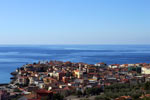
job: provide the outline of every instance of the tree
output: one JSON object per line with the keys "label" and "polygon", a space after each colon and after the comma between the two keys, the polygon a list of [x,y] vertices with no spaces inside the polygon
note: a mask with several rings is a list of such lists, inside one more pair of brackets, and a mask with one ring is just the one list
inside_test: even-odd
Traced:
{"label": "tree", "polygon": [[76,94],[79,98],[82,94],[82,92],[78,90],[77,92],[76,90]]}
{"label": "tree", "polygon": [[144,85],[144,89],[147,90],[149,90],[150,88],[150,82],[146,82]]}
{"label": "tree", "polygon": [[96,100],[111,100],[105,95],[99,95],[101,96],[97,96],[93,99]]}
{"label": "tree", "polygon": [[150,100],[150,97],[145,97],[140,100]]}
{"label": "tree", "polygon": [[63,100],[65,98],[63,96],[58,93],[57,93],[53,95],[53,100]]}

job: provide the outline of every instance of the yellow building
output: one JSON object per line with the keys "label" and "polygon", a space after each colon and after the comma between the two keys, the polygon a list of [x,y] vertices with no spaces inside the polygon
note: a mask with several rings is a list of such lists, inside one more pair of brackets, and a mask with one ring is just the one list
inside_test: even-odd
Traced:
{"label": "yellow building", "polygon": [[82,77],[83,73],[82,71],[76,70],[74,71],[75,77],[80,78]]}

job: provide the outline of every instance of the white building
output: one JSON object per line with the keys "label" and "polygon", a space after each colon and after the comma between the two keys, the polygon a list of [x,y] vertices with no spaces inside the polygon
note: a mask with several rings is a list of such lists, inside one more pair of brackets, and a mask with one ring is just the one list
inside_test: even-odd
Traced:
{"label": "white building", "polygon": [[150,74],[150,66],[146,66],[148,67],[142,67],[141,72],[142,70],[142,74]]}

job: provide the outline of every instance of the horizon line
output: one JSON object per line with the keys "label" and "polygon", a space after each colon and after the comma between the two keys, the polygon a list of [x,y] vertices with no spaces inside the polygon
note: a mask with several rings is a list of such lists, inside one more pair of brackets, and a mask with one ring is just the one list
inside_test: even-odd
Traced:
{"label": "horizon line", "polygon": [[150,44],[0,44],[1,45],[150,45]]}

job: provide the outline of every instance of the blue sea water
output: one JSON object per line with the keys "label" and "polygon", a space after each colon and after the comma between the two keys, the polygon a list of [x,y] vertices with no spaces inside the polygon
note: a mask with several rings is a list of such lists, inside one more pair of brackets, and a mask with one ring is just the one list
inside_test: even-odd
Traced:
{"label": "blue sea water", "polygon": [[10,73],[16,69],[18,67],[20,67],[25,64],[30,63],[41,61],[47,61],[53,60],[66,61],[79,62],[83,62],[91,64],[94,64],[100,62],[104,62],[108,64],[112,64],[117,63],[121,64],[126,63],[144,63],[142,62],[150,63],[150,45],[0,45],[0,83],[6,83],[10,82],[10,77],[11,77]]}

